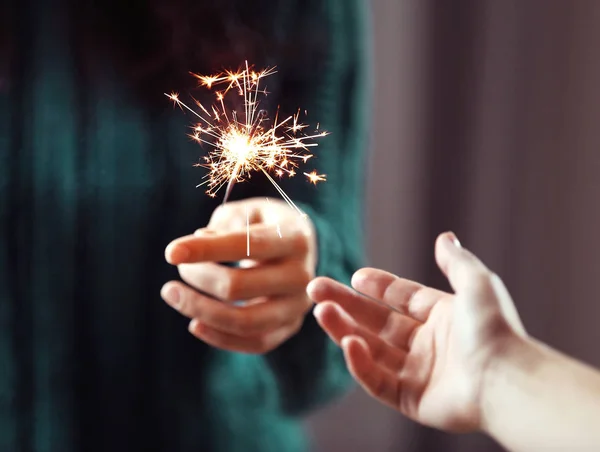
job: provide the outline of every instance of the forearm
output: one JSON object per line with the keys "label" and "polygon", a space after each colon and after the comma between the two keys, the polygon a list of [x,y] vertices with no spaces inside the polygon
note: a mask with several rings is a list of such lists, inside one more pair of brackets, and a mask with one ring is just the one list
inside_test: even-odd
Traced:
{"label": "forearm", "polygon": [[[362,263],[363,256],[362,237],[362,217],[364,152],[367,146],[369,82],[366,4],[360,0],[314,0],[305,4],[297,16],[301,17],[310,13],[304,20],[298,19],[290,26],[292,35],[301,40],[308,36],[323,36],[323,41],[311,52],[287,61],[281,68],[283,81],[280,93],[286,104],[296,108],[301,105],[328,135],[321,140],[307,172],[314,168],[327,175],[327,181],[315,187],[307,186],[306,181],[300,178],[288,179],[282,186],[299,208],[305,212],[314,224],[318,239],[318,257],[317,274],[348,283],[352,274]],[[266,358],[278,381],[283,402],[287,412],[297,414],[324,402],[341,393],[352,381],[345,365],[342,353],[316,323],[313,315],[309,314],[301,331]]]}
{"label": "forearm", "polygon": [[516,339],[489,368],[482,394],[484,430],[512,452],[538,452],[547,450],[600,451],[600,372],[560,353],[537,341],[529,339]]}
{"label": "forearm", "polygon": [[[327,336],[317,324],[313,316],[309,313],[300,332],[274,351],[268,354],[266,358],[277,379],[284,412],[296,415],[301,414],[340,395],[351,384],[352,380],[346,368],[342,352]],[[356,227],[347,227],[343,232],[332,225],[333,219],[320,216],[308,204],[300,203],[299,207],[314,221],[318,235],[320,252],[317,273],[345,282],[349,281],[353,271],[357,269],[361,263],[360,254],[344,245],[343,240],[352,243],[359,241],[360,229]]]}

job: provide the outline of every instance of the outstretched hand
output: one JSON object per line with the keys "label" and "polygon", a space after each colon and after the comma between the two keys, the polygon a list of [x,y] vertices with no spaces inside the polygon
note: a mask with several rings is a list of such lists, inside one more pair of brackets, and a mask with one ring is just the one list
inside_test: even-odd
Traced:
{"label": "outstretched hand", "polygon": [[[472,431],[480,428],[482,423],[480,396],[489,362],[512,339],[526,334],[510,297],[501,280],[484,266],[473,254],[462,248],[452,233],[445,233],[437,239],[435,252],[438,265],[449,281],[455,293],[448,293],[424,286],[380,270],[367,268],[359,270],[352,279],[353,290],[328,278],[317,278],[308,286],[308,295],[319,304],[314,311],[319,323],[334,341],[342,347],[349,370],[369,394],[420,423],[448,431]],[[376,303],[372,299],[394,307],[398,312]]]}

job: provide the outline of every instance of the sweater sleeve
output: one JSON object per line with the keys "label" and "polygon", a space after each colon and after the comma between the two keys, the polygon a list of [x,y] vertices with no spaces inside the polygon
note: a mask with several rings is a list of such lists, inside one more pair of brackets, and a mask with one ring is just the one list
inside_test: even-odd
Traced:
{"label": "sweater sleeve", "polygon": [[[312,219],[317,231],[319,254],[317,273],[347,283],[355,270],[361,266],[363,254],[363,227],[362,223],[364,154],[367,147],[369,83],[367,6],[364,0],[329,0],[313,11],[321,17],[311,18],[311,23],[320,23],[326,31],[320,35],[326,37],[321,60],[312,62],[299,58],[283,71],[284,80],[281,95],[282,102],[288,104],[297,101],[301,109],[307,108],[311,120],[319,121],[322,129],[331,134],[320,140],[313,159],[309,160],[319,172],[327,174],[327,181],[313,186],[298,177],[284,188],[297,205]],[[309,313],[300,332],[264,358],[277,383],[283,410],[291,415],[297,415],[324,403],[341,394],[351,381],[341,352],[319,327],[313,316]]]}

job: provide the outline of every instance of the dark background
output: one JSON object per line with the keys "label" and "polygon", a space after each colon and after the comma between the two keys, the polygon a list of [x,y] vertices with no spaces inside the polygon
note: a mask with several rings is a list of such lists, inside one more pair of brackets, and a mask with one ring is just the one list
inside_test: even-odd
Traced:
{"label": "dark background", "polygon": [[[600,363],[600,299],[598,295],[600,235],[600,0],[372,0],[376,83],[368,206],[370,264],[446,289],[433,260],[433,242],[438,233],[451,228],[465,246],[476,252],[507,283],[530,334],[598,367]],[[450,436],[419,427],[373,401],[359,390],[313,417],[308,424],[321,452],[424,452],[429,451],[492,452],[502,450],[491,441],[479,435]]]}

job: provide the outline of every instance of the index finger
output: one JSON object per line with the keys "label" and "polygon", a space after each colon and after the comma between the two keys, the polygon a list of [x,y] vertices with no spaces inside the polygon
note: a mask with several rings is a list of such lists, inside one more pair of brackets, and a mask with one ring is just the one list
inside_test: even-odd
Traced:
{"label": "index finger", "polygon": [[242,260],[250,257],[254,260],[270,260],[304,255],[308,251],[309,239],[302,230],[288,230],[284,236],[280,236],[272,225],[256,224],[240,230],[223,232],[205,230],[175,240],[168,245],[165,252],[165,256],[168,262],[174,265],[203,262],[233,262]]}
{"label": "index finger", "polygon": [[450,294],[433,289],[413,281],[401,278],[389,272],[373,268],[364,268],[357,271],[352,277],[352,286],[359,292],[365,295],[381,301],[420,322],[426,321],[432,308],[442,299]]}

